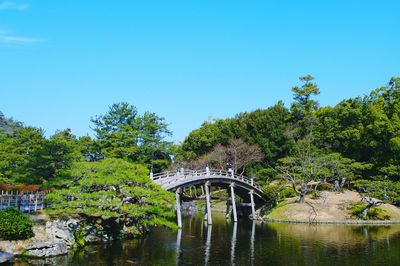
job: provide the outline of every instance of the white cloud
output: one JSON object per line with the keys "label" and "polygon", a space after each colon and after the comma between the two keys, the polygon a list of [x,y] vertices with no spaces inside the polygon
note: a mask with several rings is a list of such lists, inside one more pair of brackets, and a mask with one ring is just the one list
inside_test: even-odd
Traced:
{"label": "white cloud", "polygon": [[10,34],[6,31],[4,31],[0,30],[0,43],[17,44],[25,45],[29,44],[33,44],[38,43],[43,41],[43,39],[35,38],[31,37],[19,36],[11,34]]}
{"label": "white cloud", "polygon": [[4,2],[0,2],[0,10],[15,9],[13,10],[23,11],[28,9],[29,8],[29,4],[23,3],[17,3],[10,1],[2,1]]}

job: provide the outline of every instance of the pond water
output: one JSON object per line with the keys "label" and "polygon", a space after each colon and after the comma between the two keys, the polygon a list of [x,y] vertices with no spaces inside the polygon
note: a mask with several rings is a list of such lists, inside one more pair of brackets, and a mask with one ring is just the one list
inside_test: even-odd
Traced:
{"label": "pond water", "polygon": [[16,261],[13,265],[181,265],[338,265],[400,265],[400,225],[382,226],[319,225],[297,224],[259,224],[245,219],[241,220],[236,224],[226,220],[223,215],[213,215],[213,225],[208,227],[203,221],[201,214],[184,218],[183,230],[173,231],[162,228],[155,228],[143,239],[137,240],[116,242],[110,245],[90,246],[78,252],[66,256],[44,260]]}

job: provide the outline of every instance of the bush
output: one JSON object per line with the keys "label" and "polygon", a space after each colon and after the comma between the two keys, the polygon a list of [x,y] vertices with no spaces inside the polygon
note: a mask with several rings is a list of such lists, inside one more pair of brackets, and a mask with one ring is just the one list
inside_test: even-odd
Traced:
{"label": "bush", "polygon": [[322,183],[320,184],[319,185],[317,189],[319,190],[317,191],[330,191],[335,187],[330,183]]}
{"label": "bush", "polygon": [[319,199],[321,196],[321,191],[317,190],[315,192],[314,190],[311,196],[312,199]]}
{"label": "bush", "polygon": [[386,180],[384,181],[380,181],[376,180],[376,181],[365,180],[361,179],[362,180],[356,180],[352,182],[352,186],[360,193],[365,193],[369,196],[377,198],[387,203],[390,203],[398,205],[400,201],[400,182],[395,182]]}
{"label": "bush", "polygon": [[29,217],[20,211],[16,209],[7,209],[0,212],[0,240],[21,240],[30,238],[34,235],[32,230],[33,224]]}
{"label": "bush", "polygon": [[386,211],[382,209],[377,206],[374,206],[369,209],[365,218],[363,215],[363,211],[367,208],[368,204],[363,202],[357,202],[359,203],[354,203],[349,206],[349,210],[351,211],[352,215],[361,219],[366,220],[390,220],[390,217]]}
{"label": "bush", "polygon": [[265,192],[264,196],[268,202],[272,202],[273,204],[271,205],[275,206],[275,204],[284,200],[284,199],[293,197],[297,196],[297,193],[291,187],[279,185],[268,185],[264,187]]}

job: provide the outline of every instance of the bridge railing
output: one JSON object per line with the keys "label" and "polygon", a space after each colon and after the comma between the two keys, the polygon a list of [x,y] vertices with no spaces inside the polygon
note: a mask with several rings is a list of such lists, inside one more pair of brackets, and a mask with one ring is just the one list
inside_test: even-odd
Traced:
{"label": "bridge railing", "polygon": [[244,183],[246,183],[253,187],[262,192],[264,191],[263,187],[255,183],[252,179],[245,176],[232,173],[232,171],[216,170],[217,169],[191,170],[182,169],[179,171],[170,171],[156,174],[152,175],[152,179],[157,183],[161,185],[165,184],[169,184],[173,183],[178,182],[183,179],[200,177],[203,178],[206,176],[215,177],[225,177],[234,180],[238,180]]}

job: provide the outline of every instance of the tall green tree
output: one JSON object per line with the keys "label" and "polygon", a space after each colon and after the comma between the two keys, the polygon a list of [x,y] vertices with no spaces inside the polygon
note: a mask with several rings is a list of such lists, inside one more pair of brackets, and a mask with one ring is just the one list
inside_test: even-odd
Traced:
{"label": "tall green tree", "polygon": [[120,158],[132,162],[139,162],[149,164],[153,164],[157,171],[165,168],[170,162],[170,154],[169,147],[172,144],[164,139],[172,134],[171,133],[164,118],[159,116],[155,113],[147,112],[142,116],[140,115],[135,107],[125,102],[113,104],[105,115],[97,116],[91,120],[94,125],[93,130],[95,131],[101,153],[107,158]]}
{"label": "tall green tree", "polygon": [[12,182],[34,184],[40,182],[41,178],[36,171],[35,159],[39,156],[41,148],[45,145],[46,141],[42,130],[32,127],[24,127],[15,129],[12,133],[6,134],[0,134],[0,139],[1,143],[0,148],[0,172],[3,177],[14,181]]}
{"label": "tall green tree", "polygon": [[312,82],[315,78],[310,75],[307,75],[299,78],[303,83],[301,87],[296,86],[292,88],[294,102],[291,105],[291,121],[293,125],[293,136],[298,139],[298,138],[302,138],[306,135],[311,131],[315,121],[313,114],[319,107],[319,103],[313,99],[313,96],[319,95],[320,91],[316,83]]}
{"label": "tall green tree", "polygon": [[150,164],[153,171],[158,172],[162,170],[167,168],[170,162],[171,146],[172,144],[169,142],[164,140],[166,136],[171,136],[172,132],[168,129],[168,125],[163,117],[161,117],[154,113],[149,112],[145,112],[141,120],[141,124],[139,148],[139,161],[143,163]]}
{"label": "tall green tree", "polygon": [[59,176],[70,168],[74,162],[83,160],[83,156],[79,149],[78,143],[75,135],[73,135],[70,129],[64,129],[66,130],[59,131],[50,137],[50,139],[45,141],[38,151],[37,156],[34,157],[31,162],[31,167],[33,170],[34,175],[40,178],[41,182],[52,179],[56,176]]}
{"label": "tall green tree", "polygon": [[140,119],[136,107],[132,106],[125,102],[113,104],[105,115],[96,116],[90,120],[94,125],[93,130],[94,130],[102,152],[105,157],[110,157],[121,158],[130,161],[136,161],[138,154],[138,148],[140,125]]}

